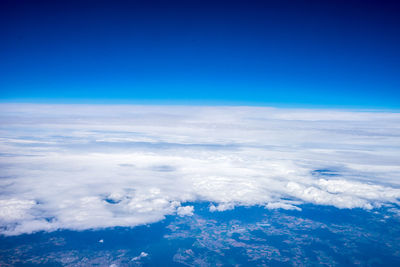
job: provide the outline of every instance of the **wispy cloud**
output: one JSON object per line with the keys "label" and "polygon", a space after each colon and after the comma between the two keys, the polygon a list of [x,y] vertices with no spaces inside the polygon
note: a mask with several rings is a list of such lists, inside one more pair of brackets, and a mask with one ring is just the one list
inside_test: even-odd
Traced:
{"label": "wispy cloud", "polygon": [[372,209],[382,205],[399,204],[400,192],[400,113],[328,110],[303,110],[245,107],[192,107],[68,105],[1,104],[0,109],[0,189],[0,228],[2,233],[8,235],[60,229],[83,229],[116,226],[132,226],[159,221],[169,214],[192,215],[195,210],[185,202],[204,201],[211,202],[210,211],[221,211],[244,205],[263,205],[270,209],[278,208],[299,210],[298,205],[304,203],[335,206],[339,208],[356,208]]}

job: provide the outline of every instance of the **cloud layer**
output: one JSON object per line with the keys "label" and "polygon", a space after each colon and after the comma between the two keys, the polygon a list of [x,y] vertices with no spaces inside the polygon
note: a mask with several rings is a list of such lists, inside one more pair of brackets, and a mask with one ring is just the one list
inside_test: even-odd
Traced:
{"label": "cloud layer", "polygon": [[329,110],[283,109],[246,107],[200,107],[64,105],[1,104],[0,109],[0,232],[7,235],[64,229],[83,229],[119,226],[132,226],[159,221],[169,214],[189,216],[196,212],[189,203],[197,201],[211,202],[210,211],[215,212],[233,209],[237,206],[262,205],[269,209],[278,208],[300,210],[299,205],[306,203],[339,207],[372,209],[384,205],[399,205],[400,194],[400,113]]}

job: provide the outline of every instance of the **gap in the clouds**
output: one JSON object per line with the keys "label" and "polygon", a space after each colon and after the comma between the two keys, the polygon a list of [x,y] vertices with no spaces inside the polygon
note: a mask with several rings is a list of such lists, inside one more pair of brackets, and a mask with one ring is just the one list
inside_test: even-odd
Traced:
{"label": "gap in the clouds", "polygon": [[339,176],[340,174],[339,175],[338,171],[330,169],[316,169],[311,172],[312,175],[317,176],[325,176],[330,177]]}
{"label": "gap in the clouds", "polygon": [[110,198],[104,198],[104,202],[105,201],[110,204],[117,204],[121,202],[121,200],[117,200]]}
{"label": "gap in the clouds", "polygon": [[[261,206],[238,207],[221,212],[210,212],[209,207],[213,204],[208,202],[188,202],[183,205],[193,205],[195,209],[193,216],[182,216],[170,215],[160,222],[134,227],[118,227],[80,231],[62,230],[6,237],[0,236],[0,263],[11,262],[15,265],[27,263],[41,265],[45,264],[94,265],[99,260],[104,264],[131,265],[134,258],[142,264],[159,265],[180,265],[177,263],[193,264],[205,255],[209,256],[210,264],[216,264],[222,259],[227,259],[233,264],[285,264],[278,259],[293,258],[301,252],[300,260],[314,262],[318,262],[319,256],[314,251],[326,251],[336,263],[348,265],[346,252],[358,258],[361,264],[377,260],[382,264],[400,263],[399,255],[393,255],[390,250],[400,249],[399,243],[394,238],[400,237],[400,215],[389,211],[393,206],[368,211],[361,209],[340,209],[330,206],[318,206],[310,204],[300,205],[302,211],[277,209],[269,210]],[[137,258],[143,252],[149,255],[142,258]],[[250,255],[247,247],[254,252]],[[342,247],[350,243],[348,248]],[[273,251],[279,250],[279,255]],[[257,250],[260,245],[263,249]]]}

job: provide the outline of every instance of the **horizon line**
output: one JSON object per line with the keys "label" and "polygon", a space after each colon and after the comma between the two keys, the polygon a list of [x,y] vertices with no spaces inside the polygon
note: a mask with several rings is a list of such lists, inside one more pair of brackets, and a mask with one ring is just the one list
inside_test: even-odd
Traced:
{"label": "horizon line", "polygon": [[315,104],[293,103],[260,102],[240,101],[194,100],[137,100],[115,99],[53,99],[0,99],[0,105],[13,104],[45,105],[82,105],[105,106],[173,106],[190,107],[188,106],[205,107],[237,107],[270,108],[299,109],[322,110],[341,110],[364,111],[372,111],[393,112],[397,113],[400,112],[400,107],[388,107],[369,105],[357,105],[335,104]]}

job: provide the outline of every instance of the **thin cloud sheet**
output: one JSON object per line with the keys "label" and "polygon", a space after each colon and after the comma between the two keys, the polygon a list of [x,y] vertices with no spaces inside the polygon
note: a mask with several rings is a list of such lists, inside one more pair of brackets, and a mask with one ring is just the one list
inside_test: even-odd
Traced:
{"label": "thin cloud sheet", "polygon": [[261,205],[268,209],[287,209],[301,211],[301,204],[331,205],[340,208],[360,208],[372,210],[383,205],[393,207],[393,212],[398,212],[400,193],[400,113],[389,112],[289,109],[253,107],[139,106],[111,105],[56,105],[0,104],[0,231],[4,236],[61,229],[78,230],[119,226],[133,226],[161,221],[166,215],[190,216],[197,212],[191,202],[210,202],[209,212],[222,212],[240,206]]}

